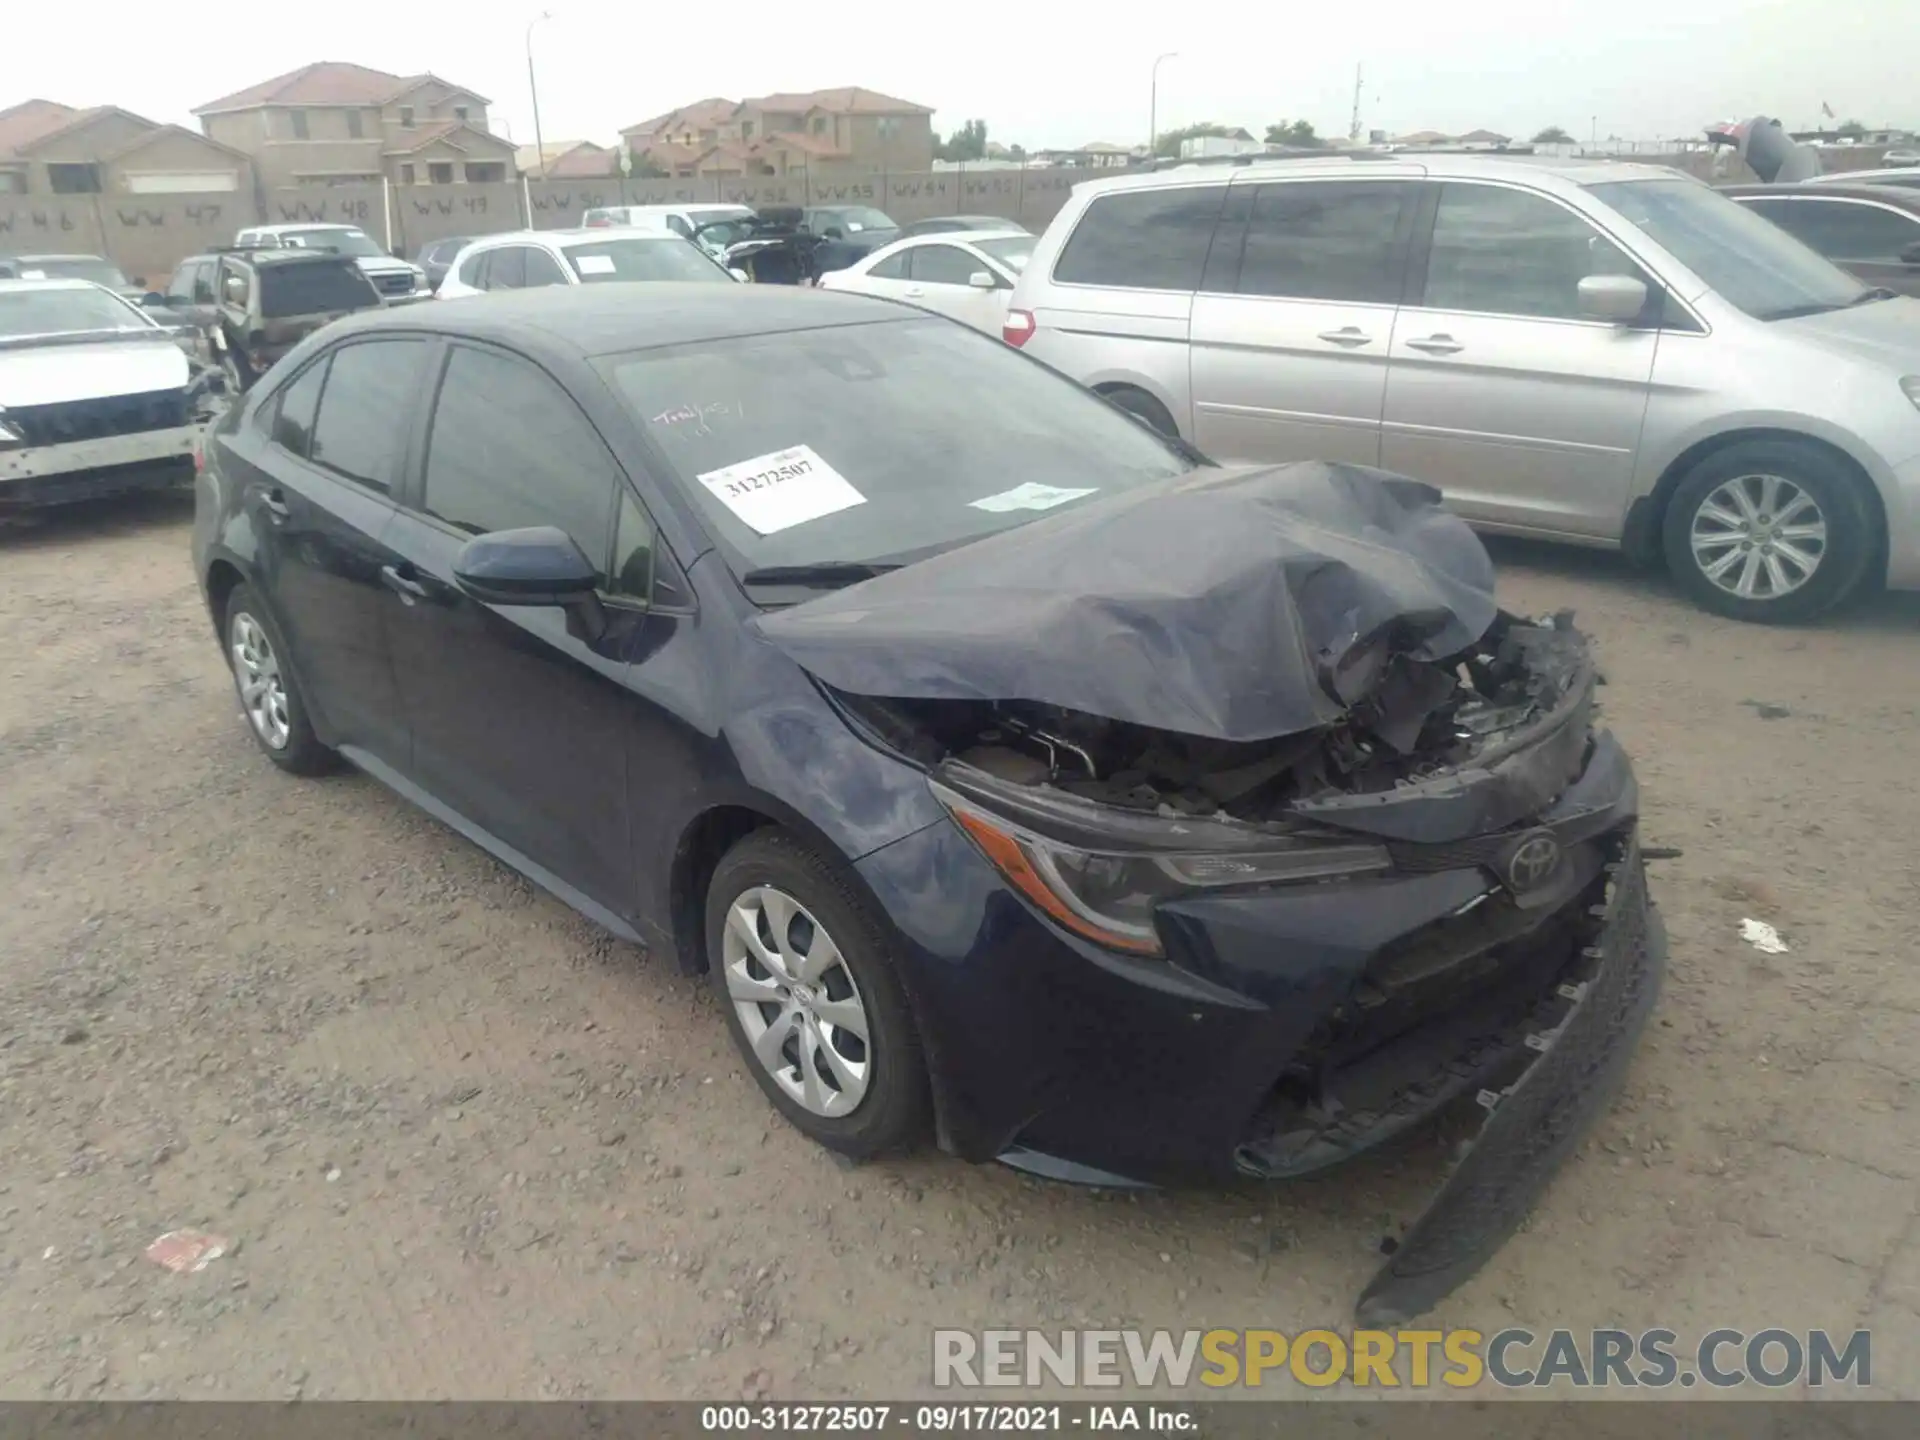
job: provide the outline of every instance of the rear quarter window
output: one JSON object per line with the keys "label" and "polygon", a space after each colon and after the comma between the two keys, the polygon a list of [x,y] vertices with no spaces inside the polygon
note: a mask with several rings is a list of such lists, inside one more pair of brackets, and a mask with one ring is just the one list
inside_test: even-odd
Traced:
{"label": "rear quarter window", "polygon": [[1228,187],[1223,184],[1103,195],[1092,202],[1080,219],[1054,267],[1053,278],[1059,283],[1122,288],[1185,291],[1196,290]]}

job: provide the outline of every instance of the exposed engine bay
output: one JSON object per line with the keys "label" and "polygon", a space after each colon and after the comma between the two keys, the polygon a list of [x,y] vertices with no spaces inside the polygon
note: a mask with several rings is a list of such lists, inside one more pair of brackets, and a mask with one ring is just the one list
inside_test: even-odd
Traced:
{"label": "exposed engine bay", "polygon": [[890,745],[929,767],[951,759],[1015,785],[1050,788],[1097,803],[1160,816],[1273,820],[1300,802],[1336,795],[1378,794],[1430,779],[1489,756],[1555,712],[1572,693],[1591,682],[1588,644],[1566,613],[1528,622],[1501,612],[1476,645],[1444,660],[1424,661],[1387,651],[1384,643],[1322,675],[1323,681],[1347,707],[1344,718],[1324,728],[1261,741],[1243,742],[1193,736],[1032,702],[839,697]]}

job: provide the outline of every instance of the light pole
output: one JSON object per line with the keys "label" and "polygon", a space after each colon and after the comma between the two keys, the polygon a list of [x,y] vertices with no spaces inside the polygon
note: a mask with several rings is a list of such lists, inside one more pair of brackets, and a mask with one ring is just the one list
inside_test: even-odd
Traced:
{"label": "light pole", "polygon": [[1150,90],[1150,115],[1148,157],[1150,161],[1154,158],[1154,154],[1157,143],[1157,80],[1159,67],[1165,60],[1178,58],[1178,52],[1169,52],[1160,55],[1154,60],[1151,71]]}
{"label": "light pole", "polygon": [[545,179],[545,152],[539,112],[533,55],[531,41],[533,29],[540,23],[551,18],[551,12],[544,11],[526,26],[525,43],[531,100],[540,178]]}

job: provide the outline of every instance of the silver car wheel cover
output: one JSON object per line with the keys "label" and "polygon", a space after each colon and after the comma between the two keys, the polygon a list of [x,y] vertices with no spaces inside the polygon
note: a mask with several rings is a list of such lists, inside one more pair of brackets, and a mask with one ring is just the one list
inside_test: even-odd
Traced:
{"label": "silver car wheel cover", "polygon": [[1828,536],[1827,520],[1813,495],[1796,482],[1776,474],[1751,474],[1729,479],[1712,490],[1697,506],[1690,523],[1689,542],[1696,567],[1713,586],[1740,600],[1773,601],[1793,594],[1810,582],[1827,556]]}
{"label": "silver car wheel cover", "polygon": [[722,941],[722,959],[726,988],[753,1057],[787,1096],[813,1115],[836,1119],[851,1114],[865,1097],[872,1075],[871,1025],[856,980],[834,940],[816,918],[792,896],[772,886],[755,886],[736,897],[728,907]]}
{"label": "silver car wheel cover", "polygon": [[288,695],[276,653],[264,629],[256,619],[243,611],[234,616],[228,641],[231,665],[243,708],[258,738],[272,750],[284,750],[291,737]]}

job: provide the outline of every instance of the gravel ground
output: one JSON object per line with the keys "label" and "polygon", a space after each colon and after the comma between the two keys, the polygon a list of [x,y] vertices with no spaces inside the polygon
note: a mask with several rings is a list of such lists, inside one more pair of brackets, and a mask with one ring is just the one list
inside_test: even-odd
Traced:
{"label": "gravel ground", "polygon": [[[925,1393],[933,1326],[1345,1326],[1384,1236],[1415,1213],[1442,1166],[1439,1137],[1290,1188],[1126,1196],[1083,1192],[932,1154],[846,1169],[780,1123],[736,1060],[706,987],[608,937],[362,776],[291,781],[251,747],[188,569],[188,510],[167,497],[75,510],[0,537],[0,1397],[807,1397]],[[1873,1327],[1876,1389],[1920,1397],[1920,978],[1913,956],[1918,603],[1891,597],[1820,630],[1769,632],[1708,619],[1604,555],[1503,546],[1503,600],[1524,611],[1573,606],[1602,645],[1605,710],[1639,763],[1649,843],[1683,850],[1655,873],[1672,939],[1672,978],[1621,1101],[1518,1237],[1433,1320],[1490,1331],[1508,1325]],[[229,1238],[229,1251],[197,1274],[172,1274],[142,1257],[157,1235],[190,1226]],[[1790,951],[1766,956],[1739,938],[1744,917],[1777,925]]]}

